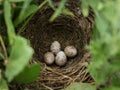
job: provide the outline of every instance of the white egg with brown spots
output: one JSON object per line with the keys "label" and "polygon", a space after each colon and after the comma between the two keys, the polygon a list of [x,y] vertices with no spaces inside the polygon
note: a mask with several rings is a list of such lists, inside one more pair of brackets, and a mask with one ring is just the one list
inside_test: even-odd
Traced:
{"label": "white egg with brown spots", "polygon": [[48,52],[44,54],[44,60],[47,65],[50,65],[54,63],[55,58],[53,53],[52,52]]}
{"label": "white egg with brown spots", "polygon": [[54,41],[51,45],[50,47],[51,53],[52,51],[55,55],[56,54],[61,50],[61,46],[59,42],[58,41]]}
{"label": "white egg with brown spots", "polygon": [[58,52],[55,58],[55,63],[59,66],[64,66],[66,64],[67,60],[67,58],[64,52],[63,51],[59,51],[61,52]]}
{"label": "white egg with brown spots", "polygon": [[77,49],[73,46],[67,46],[64,50],[64,51],[66,55],[66,56],[71,57],[75,57],[77,54]]}

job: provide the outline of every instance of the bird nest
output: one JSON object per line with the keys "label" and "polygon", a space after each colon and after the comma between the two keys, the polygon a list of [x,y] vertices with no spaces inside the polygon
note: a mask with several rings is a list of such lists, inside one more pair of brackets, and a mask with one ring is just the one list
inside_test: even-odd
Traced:
{"label": "bird nest", "polygon": [[[26,29],[23,33],[23,36],[27,38],[31,41],[31,46],[34,48],[35,52],[34,58],[33,58],[31,62],[36,62],[41,63],[42,69],[41,73],[39,77],[35,82],[31,84],[23,85],[23,87],[26,86],[31,89],[34,89],[42,86],[45,90],[45,88],[52,90],[58,90],[62,88],[64,88],[73,82],[92,82],[92,80],[90,76],[86,70],[86,65],[88,62],[90,58],[89,51],[88,53],[86,49],[85,51],[85,46],[90,42],[91,34],[92,36],[92,31],[94,23],[93,14],[92,10],[90,10],[89,15],[88,17],[84,17],[81,11],[81,8],[79,2],[78,4],[78,0],[70,0],[66,5],[66,7],[74,13],[74,16],[61,15],[53,22],[49,22],[49,20],[54,11],[48,6],[47,5],[36,14],[33,18],[28,25]],[[71,45],[75,46],[77,48],[78,52],[77,56],[73,58],[68,58],[68,61],[66,65],[62,67],[60,67],[54,64],[49,66],[44,63],[44,54],[49,51],[50,51],[50,46],[53,41],[59,41],[63,50],[66,46]],[[56,6],[60,3],[56,2],[55,3]]]}

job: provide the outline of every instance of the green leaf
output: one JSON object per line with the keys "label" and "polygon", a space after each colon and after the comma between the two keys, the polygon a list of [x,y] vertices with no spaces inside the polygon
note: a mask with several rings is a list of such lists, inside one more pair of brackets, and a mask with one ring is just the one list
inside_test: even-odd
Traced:
{"label": "green leaf", "polygon": [[55,10],[55,7],[52,1],[53,0],[47,0],[47,1],[52,9]]}
{"label": "green leaf", "polygon": [[35,11],[35,12],[30,15],[27,19],[26,21],[25,19],[25,21],[21,28],[19,29],[18,34],[19,34],[23,31],[25,27],[35,14],[36,12],[44,6],[47,2],[46,0],[44,1],[38,6],[38,10]]}
{"label": "green leaf", "polygon": [[85,17],[87,17],[89,13],[89,9],[87,0],[82,0],[82,12]]}
{"label": "green leaf", "polygon": [[0,90],[9,90],[8,87],[8,86],[5,80],[1,78],[0,81]]}
{"label": "green leaf", "polygon": [[51,17],[50,20],[51,21],[55,20],[62,12],[64,8],[65,4],[67,1],[68,0],[61,0],[59,7],[58,7]]}
{"label": "green leaf", "polygon": [[74,16],[73,12],[72,12],[66,8],[64,9],[63,9],[62,13],[66,15],[73,16]]}
{"label": "green leaf", "polygon": [[88,2],[89,6],[91,6],[92,7],[94,11],[98,9],[98,6],[101,1],[99,0],[83,0],[84,2]]}
{"label": "green leaf", "polygon": [[8,0],[11,2],[24,2],[26,0]]}
{"label": "green leaf", "polygon": [[1,74],[1,69],[0,72],[0,90],[9,90],[8,87],[8,86],[6,82],[2,77]]}
{"label": "green leaf", "polygon": [[16,26],[19,24],[28,17],[32,14],[38,10],[38,6],[36,5],[29,5],[31,1],[32,0],[25,0],[24,4],[23,5],[22,9],[18,17],[15,19],[14,24]]}
{"label": "green leaf", "polygon": [[[120,60],[120,43],[119,45],[120,39],[120,12],[120,7],[119,9],[120,4],[120,0],[86,0],[82,0],[82,3],[87,3],[92,9],[95,15],[95,24],[96,28],[95,28],[99,36],[95,33],[94,33],[96,36],[90,41],[92,42],[89,49],[92,55],[92,59],[90,64],[89,67],[89,72],[96,82],[97,85],[102,85],[106,84],[106,81],[110,80],[110,85],[112,85],[108,88],[109,87],[105,87],[106,89],[104,90],[120,90],[119,86],[120,82],[119,81],[120,77],[119,79],[120,73],[117,77],[116,75],[114,76],[115,73],[120,71],[120,64],[119,66]],[[100,89],[103,90],[105,89]]]}
{"label": "green leaf", "polygon": [[39,9],[38,10],[42,8],[47,2],[47,0],[44,0],[38,7]]}
{"label": "green leaf", "polygon": [[110,87],[106,87],[102,90],[120,90],[120,87],[111,86]]}
{"label": "green leaf", "polygon": [[92,62],[89,68],[90,75],[94,78],[98,86],[99,85],[104,84],[109,78],[113,73],[112,66],[104,60],[105,61],[100,60],[102,61],[98,60],[100,61]]}
{"label": "green leaf", "polygon": [[20,16],[14,21],[14,25],[17,26],[19,24],[28,17],[32,14],[38,10],[38,6],[34,5],[31,5],[27,7],[26,12],[24,12],[24,14]]}
{"label": "green leaf", "polygon": [[102,17],[100,13],[96,12],[96,17],[95,22],[96,20],[96,26],[102,36],[100,36],[104,38],[104,37],[106,33],[107,28],[108,30],[108,22]]}
{"label": "green leaf", "polygon": [[[120,72],[117,72],[116,74],[112,76],[111,81],[112,85],[119,87],[120,85]],[[116,81],[117,81],[117,82],[116,83]]]}
{"label": "green leaf", "polygon": [[34,15],[33,13],[32,15],[28,16],[30,17],[26,19],[24,23],[20,28],[21,29],[19,29],[17,34],[20,35],[23,30],[26,30],[24,29],[26,25],[27,25]]}
{"label": "green leaf", "polygon": [[65,90],[96,90],[96,87],[90,84],[86,83],[72,83],[72,84],[67,87],[68,88],[62,89]]}
{"label": "green leaf", "polygon": [[11,6],[9,2],[9,0],[4,0],[4,14],[5,22],[7,27],[7,31],[9,39],[9,43],[12,44],[13,42],[14,37],[15,39],[15,32],[14,27],[12,22],[11,11]]}
{"label": "green leaf", "polygon": [[34,64],[30,65],[30,66],[25,68],[17,77],[15,77],[14,81],[18,83],[28,83],[32,82],[36,80],[40,73],[41,68],[40,70],[40,64]]}
{"label": "green leaf", "polygon": [[33,54],[33,49],[27,44],[27,40],[19,36],[17,36],[14,41],[14,43],[11,49],[10,56],[8,59],[8,63],[6,67],[6,71],[5,74],[9,82],[13,80],[13,78],[19,74],[25,67],[28,63]]}
{"label": "green leaf", "polygon": [[22,8],[22,9],[19,16],[21,18],[26,14],[23,14],[27,11],[28,5],[29,7],[32,0],[25,0],[23,5]]}

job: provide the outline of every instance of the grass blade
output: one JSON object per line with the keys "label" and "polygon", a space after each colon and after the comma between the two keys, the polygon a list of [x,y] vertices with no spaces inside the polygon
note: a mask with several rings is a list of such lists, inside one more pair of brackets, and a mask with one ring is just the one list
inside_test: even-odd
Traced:
{"label": "grass blade", "polygon": [[51,22],[55,20],[62,12],[63,8],[64,10],[65,2],[66,4],[67,0],[62,0],[60,3],[59,7],[57,9],[51,17],[50,20]]}
{"label": "grass blade", "polygon": [[13,42],[13,38],[15,37],[15,30],[12,22],[11,13],[11,6],[8,0],[4,0],[4,14],[5,22],[7,27],[7,31],[9,39],[10,46]]}

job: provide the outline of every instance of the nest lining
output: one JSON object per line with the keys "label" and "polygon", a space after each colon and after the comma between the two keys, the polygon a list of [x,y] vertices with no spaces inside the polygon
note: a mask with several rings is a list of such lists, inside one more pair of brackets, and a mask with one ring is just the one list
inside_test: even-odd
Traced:
{"label": "nest lining", "polygon": [[[80,9],[78,2],[77,4],[77,0],[73,1],[70,1],[67,5],[66,3],[66,7],[70,9],[75,15],[76,16],[72,17],[64,15],[59,16],[54,22],[50,23],[49,20],[50,16],[53,14],[53,10],[49,7],[47,6],[35,15],[35,16],[28,25],[26,29],[23,33],[23,36],[27,38],[31,41],[32,46],[35,50],[35,54],[33,60],[33,62],[37,62],[42,64],[42,71],[39,78],[33,83],[31,84],[23,85],[23,87],[26,86],[31,89],[31,90],[41,86],[48,89],[53,90],[58,90],[67,86],[71,83],[76,81],[79,82],[92,82],[92,80],[90,76],[86,71],[86,67],[85,64],[90,58],[90,56],[88,52],[86,52],[85,47],[88,42],[89,44],[89,41],[91,37],[92,30],[94,23],[93,18],[93,14],[91,11],[90,14],[87,18],[83,17],[82,13],[81,12],[81,7]],[[58,41],[61,43],[62,49],[63,50],[66,46],[71,45],[75,46],[77,48],[78,52],[77,56],[74,58],[68,58],[68,61],[65,67],[60,67],[54,64],[55,65],[47,66],[44,62],[44,61],[43,57],[44,53],[50,51],[50,46],[53,41]]]}

